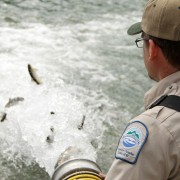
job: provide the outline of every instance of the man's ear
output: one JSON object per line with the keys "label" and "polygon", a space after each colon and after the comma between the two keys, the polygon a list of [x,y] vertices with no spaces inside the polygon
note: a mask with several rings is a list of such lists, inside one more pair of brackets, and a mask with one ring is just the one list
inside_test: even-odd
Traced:
{"label": "man's ear", "polygon": [[155,44],[153,40],[150,39],[149,42],[149,59],[152,60],[157,59],[154,57],[157,57],[159,49],[159,47]]}

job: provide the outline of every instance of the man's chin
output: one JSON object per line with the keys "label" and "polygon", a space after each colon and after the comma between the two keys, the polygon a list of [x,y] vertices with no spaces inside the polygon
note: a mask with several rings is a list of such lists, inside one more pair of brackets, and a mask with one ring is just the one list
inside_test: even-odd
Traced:
{"label": "man's chin", "polygon": [[149,74],[148,73],[149,78],[154,81],[158,82],[158,80],[154,78]]}

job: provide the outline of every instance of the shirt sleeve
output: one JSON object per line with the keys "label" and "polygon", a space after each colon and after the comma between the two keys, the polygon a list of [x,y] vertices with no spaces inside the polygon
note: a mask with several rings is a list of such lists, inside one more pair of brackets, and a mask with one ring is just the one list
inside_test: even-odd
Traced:
{"label": "shirt sleeve", "polygon": [[[143,122],[147,128],[148,132],[147,140],[145,138],[146,134],[145,130],[139,128],[138,123],[131,123],[125,130],[123,134],[120,139],[116,152],[115,158],[112,165],[107,174],[106,180],[134,180],[132,179],[139,180],[165,180],[170,179],[175,175],[179,168],[179,161],[178,163],[179,156],[179,152],[175,142],[174,141],[173,137],[165,127],[161,124],[156,121],[151,119],[151,121]],[[128,157],[128,153],[129,154],[134,155],[134,159]],[[117,154],[118,148],[120,149],[119,156]],[[127,155],[122,153],[121,152],[127,151]],[[135,145],[136,143],[142,146]],[[137,140],[139,136],[139,141]],[[137,130],[140,129],[140,131]]]}

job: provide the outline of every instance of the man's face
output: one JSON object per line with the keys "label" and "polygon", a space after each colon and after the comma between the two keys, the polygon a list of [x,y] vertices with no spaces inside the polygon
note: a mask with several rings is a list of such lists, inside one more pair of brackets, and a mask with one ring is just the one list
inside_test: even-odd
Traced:
{"label": "man's face", "polygon": [[154,65],[152,61],[149,59],[151,58],[150,53],[150,46],[149,41],[150,41],[146,36],[145,38],[143,33],[142,36],[142,37],[148,40],[144,40],[143,45],[143,57],[145,66],[148,73],[149,78],[153,80],[157,81],[156,76],[156,67],[154,67]]}
{"label": "man's face", "polygon": [[149,56],[149,45],[147,41],[145,40],[144,39],[143,46],[143,58],[146,69],[150,78],[151,78],[149,70],[149,66],[148,62]]}

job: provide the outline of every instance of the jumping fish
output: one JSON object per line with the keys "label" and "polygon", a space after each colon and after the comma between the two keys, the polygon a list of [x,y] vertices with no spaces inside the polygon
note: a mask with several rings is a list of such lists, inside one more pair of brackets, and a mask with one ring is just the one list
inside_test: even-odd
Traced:
{"label": "jumping fish", "polygon": [[6,118],[7,114],[4,112],[0,112],[0,121],[3,122]]}
{"label": "jumping fish", "polygon": [[49,143],[53,143],[54,139],[54,136],[53,135],[49,135],[46,137],[46,141]]}
{"label": "jumping fish", "polygon": [[83,129],[84,124],[86,116],[84,115],[83,114],[82,120],[80,125],[78,125],[78,129],[80,130]]}
{"label": "jumping fish", "polygon": [[46,142],[49,143],[53,143],[54,141],[54,127],[50,127],[50,136],[49,134],[46,138]]}
{"label": "jumping fish", "polygon": [[10,17],[5,17],[4,20],[9,23],[17,23],[19,22],[14,19]]}
{"label": "jumping fish", "polygon": [[17,98],[13,98],[11,99],[10,97],[8,103],[4,106],[7,107],[7,108],[13,106],[17,104],[21,101],[24,101],[24,98],[22,97],[15,97]]}
{"label": "jumping fish", "polygon": [[41,80],[39,79],[36,73],[37,70],[33,68],[29,63],[28,65],[28,70],[31,77],[34,82],[38,85],[42,84]]}

